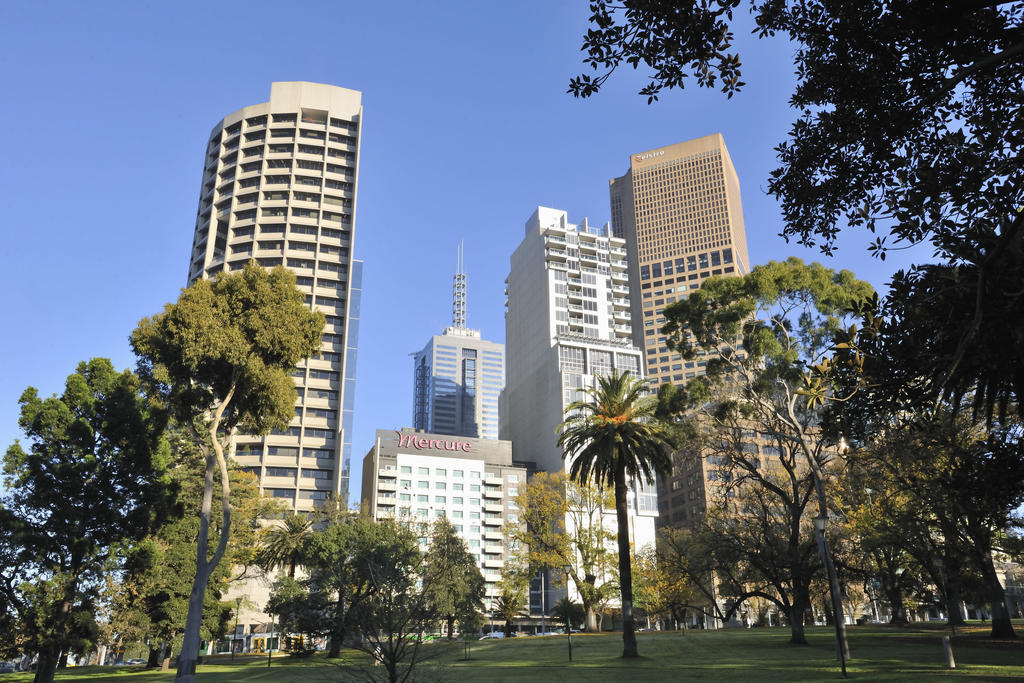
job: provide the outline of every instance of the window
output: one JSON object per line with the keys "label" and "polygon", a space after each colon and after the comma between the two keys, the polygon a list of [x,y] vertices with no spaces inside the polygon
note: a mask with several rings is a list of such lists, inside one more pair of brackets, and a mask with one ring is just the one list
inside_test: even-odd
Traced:
{"label": "window", "polygon": [[464,500],[463,497],[453,497],[451,502],[455,505],[462,505]]}
{"label": "window", "polygon": [[446,497],[444,496],[435,496],[435,503],[444,504],[446,504]]}
{"label": "window", "polygon": [[429,487],[429,482],[427,481],[419,481],[418,484],[418,488],[423,489],[428,489]]}
{"label": "window", "polygon": [[412,469],[411,466],[401,466],[400,468],[400,472],[404,474],[411,474]]}
{"label": "window", "polygon": [[439,490],[445,490],[446,488],[446,483],[444,482],[440,482],[440,481],[435,483],[435,488]]}
{"label": "window", "polygon": [[419,495],[417,495],[417,502],[422,503],[428,503],[429,501],[429,495],[423,494]]}

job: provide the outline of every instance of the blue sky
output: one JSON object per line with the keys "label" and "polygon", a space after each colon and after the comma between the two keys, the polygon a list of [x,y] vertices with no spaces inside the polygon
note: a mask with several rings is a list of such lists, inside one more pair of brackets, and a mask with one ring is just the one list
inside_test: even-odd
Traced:
{"label": "blue sky", "polygon": [[754,264],[796,255],[850,270],[881,288],[902,261],[870,259],[862,236],[845,235],[833,260],[782,241],[778,204],[763,192],[775,153],[794,116],[786,103],[793,86],[792,47],[779,39],[757,41],[744,30],[737,35],[746,89],[728,101],[717,91],[671,91],[650,107],[636,92],[644,84],[643,72],[622,71],[598,97],[582,102],[565,93],[569,78],[582,70],[580,47],[588,12],[584,0],[522,0],[518,2],[250,2],[241,3],[71,2],[0,3],[0,71],[6,75],[0,122],[5,133],[4,163],[0,165],[2,316],[0,394],[0,444],[17,439],[18,396],[30,384],[46,396],[59,391],[79,360],[105,355],[121,368],[134,365],[127,339],[138,320],[159,311],[185,283],[205,145],[211,127],[232,110],[268,100],[272,80],[309,80],[363,91],[364,115],[354,252],[365,264],[353,453],[353,500],[358,497],[359,465],[375,431],[411,424],[411,354],[449,323],[457,243],[465,240],[469,325],[491,340],[504,342],[503,287],[511,254],[523,236],[523,224],[538,204],[566,210],[572,222],[609,220],[607,181],[625,172],[630,154],[721,131],[740,177],[750,256]]}

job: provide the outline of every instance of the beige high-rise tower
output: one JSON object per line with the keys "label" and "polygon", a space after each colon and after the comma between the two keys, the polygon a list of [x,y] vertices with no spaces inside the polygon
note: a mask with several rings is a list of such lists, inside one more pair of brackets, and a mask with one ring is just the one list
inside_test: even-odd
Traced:
{"label": "beige high-rise tower", "polygon": [[[715,134],[633,155],[626,175],[610,181],[611,212],[614,235],[625,239],[628,253],[633,343],[643,351],[646,375],[654,387],[667,383],[682,384],[702,373],[705,363],[700,357],[685,362],[679,354],[668,351],[662,331],[665,306],[686,297],[710,276],[746,275],[750,269],[738,179],[721,134]],[[711,483],[717,474],[702,457],[674,457],[674,471],[668,480],[658,481],[659,524],[688,524],[702,517],[707,507]]]}
{"label": "beige high-rise tower", "polygon": [[627,173],[610,181],[612,227],[615,237],[625,238],[628,254],[633,338],[636,346],[643,350],[646,373],[653,387],[663,383],[682,383],[700,373],[703,363],[699,361],[687,362],[667,349],[661,328],[664,324],[663,308],[698,288],[704,279],[717,275],[741,275],[750,272],[738,179],[721,134],[708,136],[632,155]]}
{"label": "beige high-rise tower", "polygon": [[355,365],[362,263],[352,258],[362,108],[360,92],[339,87],[305,82],[273,82],[269,102],[248,106],[227,116],[212,130],[207,147],[188,281],[240,269],[252,258],[265,267],[284,265],[296,274],[298,287],[305,292],[308,305],[327,315],[320,355],[301,364],[293,373],[299,394],[293,422],[287,430],[259,438],[239,434],[233,456],[244,467],[258,475],[263,494],[279,498],[297,510],[309,510],[318,502],[336,498],[347,507]]}

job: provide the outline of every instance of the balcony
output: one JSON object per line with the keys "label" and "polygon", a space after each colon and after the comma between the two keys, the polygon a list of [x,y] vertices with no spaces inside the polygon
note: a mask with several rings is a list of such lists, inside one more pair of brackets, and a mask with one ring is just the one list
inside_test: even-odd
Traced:
{"label": "balcony", "polygon": [[491,498],[502,499],[502,492],[500,488],[496,487],[486,486],[483,491],[483,498]]}
{"label": "balcony", "polygon": [[499,514],[503,511],[503,507],[500,503],[496,504],[492,503],[485,503],[483,507],[485,513]]}
{"label": "balcony", "polygon": [[377,484],[378,491],[397,491],[397,482],[393,480],[391,481],[378,481],[378,486]]}
{"label": "balcony", "polygon": [[502,541],[504,537],[502,533],[497,531],[488,530],[483,532],[483,538],[488,541]]}
{"label": "balcony", "polygon": [[482,520],[484,526],[497,527],[501,527],[503,524],[503,519],[500,517],[486,517]]}
{"label": "balcony", "polygon": [[487,486],[497,486],[499,487],[503,485],[503,479],[500,477],[490,476],[486,476],[482,482]]}
{"label": "balcony", "polygon": [[567,257],[566,251],[562,249],[549,248],[545,250],[545,254],[548,260],[552,260],[565,261]]}
{"label": "balcony", "polygon": [[503,568],[504,564],[503,560],[499,559],[488,559],[481,562],[485,568],[492,568],[499,569]]}

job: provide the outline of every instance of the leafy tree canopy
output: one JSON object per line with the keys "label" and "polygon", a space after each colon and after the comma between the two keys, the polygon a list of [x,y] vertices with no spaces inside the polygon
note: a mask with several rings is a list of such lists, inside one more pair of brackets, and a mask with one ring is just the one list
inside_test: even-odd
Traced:
{"label": "leafy tree canopy", "polygon": [[[184,290],[176,303],[167,305],[162,314],[141,321],[130,339],[138,358],[139,372],[185,428],[191,431],[207,462],[197,542],[197,569],[192,591],[177,679],[186,683],[194,681],[204,597],[210,574],[224,556],[230,534],[231,516],[230,483],[224,451],[236,427],[257,435],[284,428],[292,418],[296,394],[289,372],[301,360],[317,352],[324,320],[323,314],[309,310],[291,272],[279,266],[267,272],[252,260],[239,273],[221,273],[213,280],[200,279]],[[220,475],[222,532],[212,556],[207,553],[215,472]]]}
{"label": "leafy tree canopy", "polygon": [[129,371],[118,373],[107,358],[80,363],[76,372],[68,377],[63,395],[42,399],[31,386],[22,394],[19,424],[27,438],[27,449],[18,441],[9,447],[4,457],[4,481],[7,490],[0,501],[0,545],[6,560],[0,568],[0,602],[8,618],[18,613],[20,643],[29,653],[39,653],[38,680],[51,681],[60,656],[72,649],[83,650],[96,635],[95,606],[105,573],[113,566],[121,545],[142,537],[167,511],[168,480],[166,472],[169,450],[162,436],[163,420],[142,395],[139,379]]}
{"label": "leafy tree canopy", "polygon": [[[894,403],[903,395],[919,403],[974,392],[979,406],[991,407],[1024,397],[1024,356],[1006,351],[1021,348],[1024,334],[1024,155],[1024,88],[1024,3],[1018,1],[939,3],[926,0],[856,0],[792,2],[773,0],[719,0],[682,4],[673,0],[592,0],[591,28],[584,38],[585,61],[599,73],[571,79],[569,91],[582,98],[596,93],[618,65],[647,66],[654,74],[641,92],[654,102],[663,89],[683,88],[691,77],[699,87],[718,87],[730,97],[742,88],[740,55],[733,48],[736,10],[748,6],[760,37],[780,34],[793,42],[797,84],[789,102],[797,113],[787,139],[776,147],[780,166],[769,175],[768,191],[780,201],[785,226],[781,236],[832,254],[839,234],[846,227],[866,229],[876,236],[870,250],[883,259],[887,250],[928,242],[944,265],[918,267],[894,275],[894,291],[879,311],[887,321],[880,370],[895,361],[909,364],[904,373],[911,386],[890,386]],[[925,344],[929,332],[939,330],[939,340]]]}

